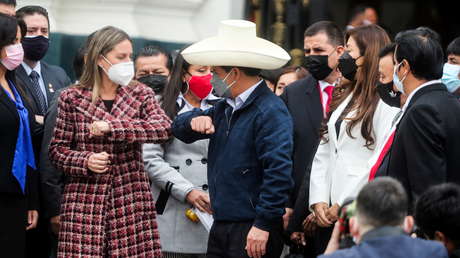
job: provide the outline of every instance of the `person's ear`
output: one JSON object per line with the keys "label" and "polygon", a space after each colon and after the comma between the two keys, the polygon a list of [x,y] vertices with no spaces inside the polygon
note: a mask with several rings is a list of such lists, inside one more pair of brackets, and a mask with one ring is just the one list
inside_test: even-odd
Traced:
{"label": "person's ear", "polygon": [[359,226],[357,220],[358,219],[354,216],[349,219],[349,226],[351,235],[355,238],[358,239],[360,238],[359,230]]}
{"label": "person's ear", "polygon": [[407,76],[409,73],[410,69],[410,65],[406,59],[403,59],[399,68],[400,74],[401,72],[401,77],[398,78],[403,78]]}
{"label": "person's ear", "polygon": [[[103,69],[107,70],[104,64],[106,63],[106,62],[102,56],[103,55],[99,55],[98,59],[97,60],[97,65]],[[85,64],[86,63],[87,55],[85,55],[84,60]]]}
{"label": "person's ear", "polygon": [[439,231],[435,231],[434,238],[434,240],[444,243],[444,245],[446,245],[448,241],[446,236],[444,235],[445,234]]}
{"label": "person's ear", "polygon": [[5,47],[1,49],[0,54],[0,59],[2,59],[6,57],[7,56],[6,52],[6,48]]}
{"label": "person's ear", "polygon": [[341,46],[337,46],[336,50],[338,57],[342,56],[345,51],[345,47],[340,45]]}
{"label": "person's ear", "polygon": [[410,234],[412,232],[414,225],[414,220],[413,216],[406,216],[404,220],[403,226],[403,230],[408,234]]}
{"label": "person's ear", "polygon": [[233,74],[230,75],[231,78],[228,80],[226,81],[230,83],[234,81],[238,81],[241,77],[242,75],[242,71],[238,68],[233,68],[233,69],[229,71]]}

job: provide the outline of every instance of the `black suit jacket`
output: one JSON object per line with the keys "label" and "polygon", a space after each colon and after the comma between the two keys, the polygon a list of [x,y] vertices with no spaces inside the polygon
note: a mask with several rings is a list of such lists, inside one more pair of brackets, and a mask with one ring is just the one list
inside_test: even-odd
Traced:
{"label": "black suit jacket", "polygon": [[408,193],[411,213],[416,198],[431,186],[446,182],[460,183],[460,138],[458,134],[460,130],[460,103],[454,96],[447,92],[446,87],[442,84],[434,84],[424,87],[415,93],[397,128],[394,141],[390,153],[388,165],[386,169],[386,175],[396,178],[402,183]]}
{"label": "black suit jacket", "polygon": [[318,81],[311,76],[307,77],[297,81],[286,87],[284,92],[280,97],[286,104],[294,122],[294,140],[293,163],[293,177],[295,182],[295,186],[292,192],[288,206],[294,208],[294,214],[291,219],[288,231],[298,231],[301,224],[308,212],[308,196],[311,165],[320,140],[319,131],[323,117],[323,110],[318,89]]}
{"label": "black suit jacket", "polygon": [[[71,82],[65,71],[60,67],[47,64],[46,62],[40,61],[41,69],[41,75],[44,82],[45,87],[47,96],[46,95],[48,104],[50,104],[53,98],[56,91],[65,87],[70,86]],[[32,82],[21,64],[16,70],[16,75],[18,82],[24,85],[29,95],[32,96],[34,104],[33,108],[36,115],[39,109],[38,106],[38,97],[35,93]]]}
{"label": "black suit jacket", "polygon": [[[50,165],[47,151],[50,140],[54,129],[54,123],[52,123],[53,126],[48,126],[46,129],[44,125],[39,127],[38,140],[39,159],[37,159],[39,168],[39,176],[40,186],[39,190],[41,194],[41,212],[44,218],[48,218],[50,216],[58,215],[59,209],[59,204],[61,196],[60,190],[61,184],[56,185],[54,180],[60,178],[61,174]],[[57,66],[50,65],[40,60],[41,70],[41,75],[44,82],[48,104],[48,109],[47,113],[49,113],[56,95],[58,96],[57,92],[70,85],[71,81],[63,69]],[[33,84],[22,65],[20,65],[16,71],[16,80],[23,85],[28,94],[31,98],[33,103],[32,108],[34,114],[38,114],[38,97],[33,89]],[[48,139],[43,139],[45,133],[47,138]],[[45,141],[46,146],[42,146],[44,141]],[[57,108],[52,112],[57,112]]]}
{"label": "black suit jacket", "polygon": [[40,157],[40,166],[39,168],[41,172],[40,176],[41,188],[41,193],[44,200],[43,207],[43,218],[50,218],[60,214],[60,206],[63,190],[65,178],[62,171],[56,169],[52,164],[49,158],[49,145],[53,136],[58,110],[58,100],[60,94],[64,88],[56,92],[53,99],[50,103],[45,117],[44,128]]}
{"label": "black suit jacket", "polygon": [[[19,184],[11,172],[15,153],[19,127],[19,115],[15,105],[2,88],[0,90],[0,194],[19,195],[23,195],[21,188]],[[25,192],[29,210],[37,210],[39,206],[38,183],[38,172],[27,166],[26,183],[26,187]],[[36,161],[38,161],[38,151],[37,147],[36,126],[33,113],[29,111],[29,122]],[[30,110],[30,108],[26,94],[20,89],[21,86],[16,83],[16,87],[24,103],[26,109]],[[12,73],[10,80],[14,81],[14,75]]]}

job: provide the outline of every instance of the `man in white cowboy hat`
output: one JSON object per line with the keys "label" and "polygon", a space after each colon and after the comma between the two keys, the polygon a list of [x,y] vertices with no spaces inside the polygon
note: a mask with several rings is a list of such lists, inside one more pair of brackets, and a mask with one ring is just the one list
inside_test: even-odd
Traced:
{"label": "man in white cowboy hat", "polygon": [[212,108],[205,111],[197,109],[178,116],[173,124],[173,133],[179,139],[187,143],[210,137],[208,160],[208,181],[214,220],[209,239],[207,257],[280,257],[283,247],[281,236],[282,232],[282,218],[293,182],[291,175],[292,166],[293,132],[292,120],[283,102],[271,92],[262,79],[257,76],[261,69],[277,69],[291,60],[286,51],[273,43],[257,37],[254,23],[241,20],[229,20],[221,22],[218,36],[203,40],[185,49],[182,54],[186,61],[192,64],[213,66],[213,84],[215,93],[224,98]]}

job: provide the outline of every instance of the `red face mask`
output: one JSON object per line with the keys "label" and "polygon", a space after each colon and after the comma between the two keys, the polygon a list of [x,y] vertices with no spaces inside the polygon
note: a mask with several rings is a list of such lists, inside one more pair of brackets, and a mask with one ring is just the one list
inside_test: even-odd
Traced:
{"label": "red face mask", "polygon": [[201,99],[203,99],[207,97],[210,93],[212,89],[211,79],[213,75],[210,74],[203,76],[192,76],[188,83],[189,87],[189,90],[196,96]]}

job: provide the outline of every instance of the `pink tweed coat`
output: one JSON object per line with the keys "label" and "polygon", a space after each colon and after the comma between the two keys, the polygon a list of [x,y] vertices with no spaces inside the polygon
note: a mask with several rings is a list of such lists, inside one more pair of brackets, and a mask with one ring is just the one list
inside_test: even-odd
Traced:
{"label": "pink tweed coat", "polygon": [[[61,208],[61,225],[59,237],[58,257],[162,257],[156,221],[156,213],[147,175],[144,170],[142,158],[142,143],[162,143],[170,137],[170,121],[156,101],[152,90],[140,83],[133,81],[130,85],[118,88],[112,110],[109,113],[100,98],[94,105],[91,100],[92,91],[88,88],[72,87],[63,91],[60,96],[58,106],[58,114],[53,138],[50,144],[50,158],[56,167],[64,172],[67,178]],[[109,154],[111,163],[107,172],[103,174],[96,174],[88,169],[88,159],[91,154],[105,151]],[[92,122],[102,120],[108,122],[112,132],[100,137],[90,137],[89,126]]]}

